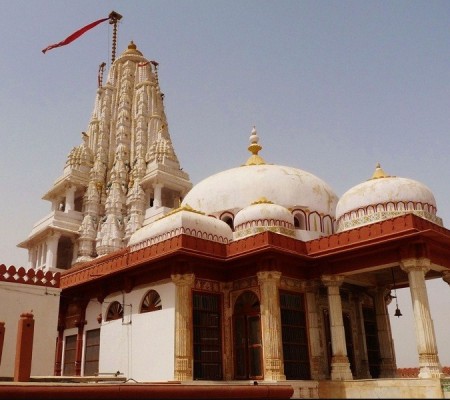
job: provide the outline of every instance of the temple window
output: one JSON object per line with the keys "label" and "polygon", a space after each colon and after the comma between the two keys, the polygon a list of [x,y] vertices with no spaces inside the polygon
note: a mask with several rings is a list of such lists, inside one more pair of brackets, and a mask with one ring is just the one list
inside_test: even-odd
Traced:
{"label": "temple window", "polygon": [[280,292],[280,301],[284,363],[284,368],[286,379],[305,380],[311,379],[310,374],[308,340],[304,298],[303,294],[295,293]]}
{"label": "temple window", "polygon": [[306,217],[304,213],[302,212],[297,212],[294,216],[294,224],[295,228],[305,230],[306,228]]}
{"label": "temple window", "polygon": [[82,212],[83,199],[83,195],[79,195],[75,198],[74,205],[74,211]]}
{"label": "temple window", "polygon": [[86,331],[86,339],[84,361],[84,375],[87,376],[87,375],[92,376],[98,374],[99,370],[99,359],[100,337],[100,329],[95,329]]}
{"label": "temple window", "polygon": [[151,312],[155,311],[160,310],[162,309],[162,305],[160,295],[154,290],[150,290],[145,295],[141,305],[140,312],[141,313]]}
{"label": "temple window", "polygon": [[227,215],[225,216],[224,216],[220,219],[224,222],[234,231],[234,227],[233,218],[231,216]]}
{"label": "temple window", "polygon": [[194,362],[194,379],[199,380],[222,380],[222,350],[221,327],[221,300],[219,295],[213,294],[197,292],[193,294],[193,320]]}
{"label": "temple window", "polygon": [[57,256],[56,267],[62,269],[68,269],[71,267],[73,255],[73,244],[71,239],[63,236],[59,239],[58,243],[57,252]]}
{"label": "temple window", "polygon": [[106,321],[110,321],[119,319],[123,318],[123,306],[117,301],[115,301],[110,304],[106,316]]}
{"label": "temple window", "polygon": [[76,348],[77,342],[77,335],[69,335],[71,336],[66,336],[65,341],[64,354],[64,358],[63,375],[75,375]]}

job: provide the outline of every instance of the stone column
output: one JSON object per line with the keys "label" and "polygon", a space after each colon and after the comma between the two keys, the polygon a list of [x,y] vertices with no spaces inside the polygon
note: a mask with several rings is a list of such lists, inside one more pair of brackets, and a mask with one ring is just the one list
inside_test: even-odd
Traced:
{"label": "stone column", "polygon": [[37,264],[36,249],[34,248],[28,250],[28,268],[37,268]]}
{"label": "stone column", "polygon": [[322,275],[322,281],[327,288],[328,292],[329,312],[332,350],[331,371],[331,380],[349,380],[353,379],[349,361],[347,354],[344,324],[343,325],[342,307],[339,289],[343,282],[344,278],[343,276],[335,275]]}
{"label": "stone column", "polygon": [[16,346],[16,351],[14,373],[14,382],[26,382],[30,381],[32,362],[33,345],[35,321],[32,313],[24,313],[20,315],[20,319],[18,324]]}
{"label": "stone column", "polygon": [[357,343],[359,351],[361,355],[360,360],[356,362],[356,366],[357,370],[356,374],[357,378],[362,379],[370,379],[371,377],[369,367],[368,350],[367,352],[366,333],[364,319],[363,306],[362,308],[363,297],[362,293],[356,292],[358,293],[352,293],[352,298],[355,310],[357,326],[357,330],[358,338]]}
{"label": "stone column", "polygon": [[413,308],[418,351],[419,355],[419,368],[420,366],[419,378],[430,378],[441,377],[442,373],[442,368],[439,361],[434,329],[433,322],[431,317],[428,298],[425,281],[425,275],[430,268],[430,260],[425,258],[411,258],[402,260],[400,265],[403,270],[408,273],[408,277]]}
{"label": "stone column", "polygon": [[262,329],[264,337],[263,345],[264,347],[265,368],[264,379],[276,381],[285,380],[284,368],[282,352],[281,321],[281,315],[278,289],[281,276],[281,272],[271,271],[269,272],[258,272],[257,275],[261,293],[261,301],[260,299]]}
{"label": "stone column", "polygon": [[154,199],[153,206],[154,208],[158,208],[162,206],[162,189],[163,185],[159,183],[155,183],[154,185],[153,183],[154,193]]}
{"label": "stone column", "polygon": [[58,326],[58,334],[56,342],[55,362],[54,371],[54,375],[57,376],[61,376],[62,374],[62,357],[63,353],[64,335],[64,325],[59,323]]}
{"label": "stone column", "polygon": [[51,235],[51,236],[47,237],[46,242],[47,247],[46,260],[46,270],[49,270],[57,267],[57,256],[58,242],[61,236],[61,234],[56,232]]}
{"label": "stone column", "polygon": [[76,187],[72,186],[71,186],[67,188],[66,193],[65,203],[64,212],[68,212],[74,210],[75,198]]}
{"label": "stone column", "polygon": [[374,294],[374,302],[376,317],[377,330],[381,361],[380,368],[380,378],[394,378],[397,374],[397,369],[390,328],[388,312],[387,313],[386,297],[390,291],[384,287],[378,287]]}
{"label": "stone column", "polygon": [[193,355],[192,332],[192,295],[191,290],[195,281],[195,274],[177,274],[171,276],[172,280],[176,286],[175,317],[175,364],[174,379],[178,381],[186,381],[193,380]]}
{"label": "stone column", "polygon": [[321,343],[317,305],[317,299],[316,295],[319,287],[319,282],[308,282],[305,288],[305,293],[307,313],[308,329],[309,334],[310,356],[311,379],[316,380],[325,380],[326,374],[323,368],[325,363],[324,364],[323,355],[326,350],[321,347]]}
{"label": "stone column", "polygon": [[223,294],[223,301],[224,303],[223,308],[224,312],[223,319],[223,340],[224,352],[223,356],[224,372],[224,379],[227,381],[233,379],[233,363],[232,340],[233,336],[232,331],[232,318],[233,312],[231,298],[231,294],[232,286],[230,282],[225,282],[220,284],[220,289]]}
{"label": "stone column", "polygon": [[82,365],[83,341],[84,327],[86,323],[86,321],[85,320],[81,320],[76,322],[77,332],[76,346],[75,357],[75,373],[76,377],[81,375]]}

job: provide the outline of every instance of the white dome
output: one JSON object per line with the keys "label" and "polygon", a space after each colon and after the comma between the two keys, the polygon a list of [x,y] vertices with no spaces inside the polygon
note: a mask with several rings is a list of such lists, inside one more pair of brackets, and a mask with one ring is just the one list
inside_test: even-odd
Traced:
{"label": "white dome", "polygon": [[228,210],[234,213],[248,205],[256,198],[265,197],[271,199],[275,204],[279,204],[287,208],[291,208],[296,206],[316,211],[320,213],[334,216],[334,211],[337,201],[337,197],[330,187],[323,181],[310,173],[296,168],[276,165],[262,164],[264,165],[246,165],[224,171],[207,178],[194,186],[186,196],[182,204],[187,204],[208,214],[219,214],[224,211]]}
{"label": "white dome", "polygon": [[295,236],[294,225],[294,217],[290,211],[284,207],[273,203],[264,198],[262,198],[237,213],[234,221],[235,229],[235,239],[240,238],[268,230],[279,233],[291,236]]}
{"label": "white dome", "polygon": [[423,184],[415,180],[387,175],[378,164],[372,178],[348,190],[340,199],[336,208],[337,231],[341,231],[375,222],[380,220],[392,218],[399,215],[407,213],[413,213],[440,225],[442,225],[442,221],[436,215],[436,204],[435,199],[430,189]]}
{"label": "white dome", "polygon": [[194,210],[187,205],[177,209],[153,223],[143,227],[131,235],[128,245],[134,250],[162,241],[181,234],[184,234],[222,243],[229,243],[233,238],[233,234],[231,228],[224,222],[216,218],[207,216],[200,212]]}
{"label": "white dome", "polygon": [[[296,168],[284,166],[268,164],[257,154],[261,148],[257,143],[256,131],[254,130],[250,138],[251,142],[249,149],[253,154],[245,165],[220,172],[205,179],[193,187],[183,200],[182,204],[187,204],[210,215],[222,218],[226,215],[233,217],[241,210],[249,205],[257,199],[264,198],[270,199],[273,203],[284,207],[292,211],[301,210],[307,215],[315,213],[322,218],[326,217],[334,221],[335,209],[337,201],[337,196],[327,183],[310,173]],[[320,223],[316,223],[317,228],[320,231]]]}

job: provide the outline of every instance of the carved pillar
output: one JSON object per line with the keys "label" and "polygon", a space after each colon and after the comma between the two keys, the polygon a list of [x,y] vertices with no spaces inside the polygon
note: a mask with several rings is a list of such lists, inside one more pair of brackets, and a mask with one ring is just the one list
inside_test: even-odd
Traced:
{"label": "carved pillar", "polygon": [[163,185],[159,183],[155,183],[154,185],[153,183],[154,193],[154,199],[153,206],[154,208],[158,208],[161,207],[162,203],[162,189]]}
{"label": "carved pillar", "polygon": [[281,272],[271,271],[269,272],[258,272],[257,275],[261,293],[261,316],[262,328],[264,336],[263,347],[264,345],[265,371],[264,376],[266,380],[275,380],[273,381],[285,380],[282,350],[281,323],[281,315],[278,289],[281,276]]}
{"label": "carved pillar", "polygon": [[317,298],[316,296],[319,286],[318,282],[308,282],[305,291],[306,303],[309,338],[310,352],[310,357],[311,379],[316,380],[323,380],[326,376],[324,369],[324,364],[323,355],[326,350],[321,347],[321,343],[318,312],[317,305]]}
{"label": "carved pillar", "polygon": [[69,186],[71,187],[67,188],[66,193],[65,203],[64,212],[68,212],[74,210],[75,198],[76,187],[74,186]]}
{"label": "carved pillar", "polygon": [[355,309],[356,318],[357,322],[357,329],[358,337],[357,344],[361,355],[360,360],[356,362],[357,366],[356,376],[360,379],[370,379],[371,377],[369,366],[368,353],[367,348],[366,337],[366,332],[364,322],[364,316],[362,304],[363,300],[363,296],[362,293],[352,293],[352,298]]}
{"label": "carved pillar", "polygon": [[28,252],[28,267],[29,269],[33,268],[37,268],[36,253],[36,249],[29,249]]}
{"label": "carved pillar", "polygon": [[178,381],[184,381],[193,380],[193,356],[192,333],[192,296],[191,292],[195,279],[195,274],[177,274],[171,276],[172,280],[176,286],[175,319],[175,364],[174,379]]}
{"label": "carved pillar", "polygon": [[390,328],[389,319],[386,302],[386,297],[389,291],[386,287],[378,287],[374,294],[374,302],[376,317],[377,330],[381,361],[380,368],[380,378],[392,378],[397,376],[397,369]]}
{"label": "carved pillar", "polygon": [[60,318],[60,322],[58,324],[58,334],[56,342],[55,362],[54,371],[54,375],[57,376],[61,376],[62,372],[62,354],[64,339],[64,323],[62,322],[63,318]]}
{"label": "carved pillar", "polygon": [[46,270],[52,269],[57,267],[57,255],[58,243],[61,236],[61,234],[59,233],[53,233],[51,236],[47,237],[46,242],[47,247],[46,260]]}
{"label": "carved pillar", "polygon": [[442,368],[439,361],[433,322],[431,317],[428,298],[425,281],[425,275],[430,268],[430,260],[425,258],[409,258],[401,261],[400,265],[403,270],[408,273],[408,277],[413,308],[417,341],[417,345],[419,356],[419,365],[420,369],[419,376],[421,378],[441,377],[442,373]]}
{"label": "carved pillar", "polygon": [[232,380],[233,374],[233,370],[232,337],[232,319],[233,311],[231,301],[231,297],[230,293],[232,288],[232,284],[228,283],[221,283],[221,291],[223,294],[224,303],[223,310],[224,308],[223,323],[224,326],[223,331],[224,339],[223,337],[224,349],[223,361],[224,367],[224,379],[227,381]]}
{"label": "carved pillar", "polygon": [[335,275],[322,275],[322,281],[327,288],[328,292],[329,312],[332,350],[331,371],[331,380],[349,380],[353,379],[347,354],[345,335],[342,312],[342,307],[339,289],[343,282],[344,278],[343,276]]}
{"label": "carved pillar", "polygon": [[76,346],[75,363],[75,373],[76,377],[81,375],[82,363],[83,343],[83,339],[84,327],[86,323],[85,319],[80,321],[78,321],[76,325],[78,329],[77,332]]}

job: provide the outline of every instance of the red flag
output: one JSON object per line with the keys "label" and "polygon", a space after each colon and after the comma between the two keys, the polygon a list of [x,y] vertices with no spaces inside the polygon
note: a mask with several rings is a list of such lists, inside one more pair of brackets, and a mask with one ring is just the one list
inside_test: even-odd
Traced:
{"label": "red flag", "polygon": [[110,19],[110,17],[106,18],[104,18],[91,23],[78,30],[72,34],[62,41],[58,43],[50,45],[41,51],[45,54],[46,52],[47,51],[57,47],[60,47],[68,44],[75,40],[89,30],[93,28],[99,24],[105,21]]}

